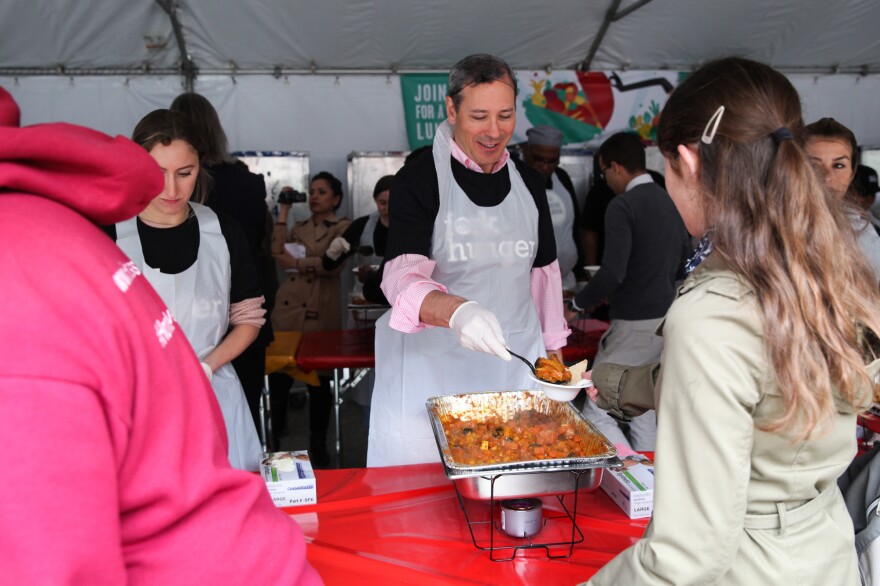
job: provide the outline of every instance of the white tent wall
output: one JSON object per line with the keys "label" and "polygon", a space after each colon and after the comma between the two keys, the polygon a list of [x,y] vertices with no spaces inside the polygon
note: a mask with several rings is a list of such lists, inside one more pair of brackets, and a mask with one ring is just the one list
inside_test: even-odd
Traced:
{"label": "white tent wall", "polygon": [[[347,155],[354,151],[408,151],[399,75],[290,75],[277,78],[270,75],[199,76],[194,89],[207,97],[217,108],[234,150],[280,150],[309,152],[311,171],[327,170],[343,179],[346,175]],[[181,77],[169,76],[82,76],[78,77],[48,76],[0,77],[0,84],[11,92],[22,107],[22,124],[61,121],[88,126],[112,135],[129,135],[139,119],[152,109],[166,107],[183,89]],[[806,122],[830,115],[854,130],[861,145],[880,146],[880,108],[876,105],[880,90],[880,76],[789,74],[790,78],[802,97]]]}
{"label": "white tent wall", "polygon": [[[395,76],[349,75],[300,75],[277,79],[271,76],[249,75],[234,79],[229,76],[206,76],[198,78],[195,90],[207,97],[216,108],[229,138],[232,150],[301,151],[309,153],[311,172],[326,170],[346,181],[348,154],[353,151],[408,150],[399,78]],[[183,91],[180,77],[91,77],[36,76],[16,78],[0,78],[0,85],[8,89],[22,109],[22,124],[63,121],[90,127],[112,135],[129,136],[137,121],[152,109],[168,107],[175,96]]]}

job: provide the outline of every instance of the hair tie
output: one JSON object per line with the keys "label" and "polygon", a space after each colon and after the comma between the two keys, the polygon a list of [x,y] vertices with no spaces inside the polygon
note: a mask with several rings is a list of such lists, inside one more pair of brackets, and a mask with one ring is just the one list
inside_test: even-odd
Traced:
{"label": "hair tie", "polygon": [[793,134],[789,128],[785,127],[780,127],[771,134],[772,139],[776,145],[780,144],[783,140],[793,140],[794,138]]}

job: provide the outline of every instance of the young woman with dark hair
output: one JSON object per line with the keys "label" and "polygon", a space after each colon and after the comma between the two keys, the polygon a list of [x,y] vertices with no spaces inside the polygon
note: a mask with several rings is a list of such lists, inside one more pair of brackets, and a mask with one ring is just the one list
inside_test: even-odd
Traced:
{"label": "young woman with dark hair", "polygon": [[133,130],[132,140],[148,151],[165,173],[165,187],[137,217],[117,224],[109,230],[119,246],[135,263],[169,308],[198,356],[216,394],[225,422],[230,462],[234,468],[258,470],[261,447],[241,384],[230,362],[252,343],[264,321],[263,299],[241,228],[234,221],[191,199],[203,201],[207,186],[207,177],[201,162],[202,139],[189,119],[181,113],[169,110],[156,110],[144,117]]}

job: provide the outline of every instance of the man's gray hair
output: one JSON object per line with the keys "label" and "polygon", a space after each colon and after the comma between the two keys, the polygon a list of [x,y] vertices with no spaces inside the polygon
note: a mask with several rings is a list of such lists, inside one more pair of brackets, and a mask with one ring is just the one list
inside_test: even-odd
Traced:
{"label": "man's gray hair", "polygon": [[464,58],[454,65],[450,71],[447,96],[452,98],[454,107],[457,111],[462,99],[461,92],[465,87],[487,83],[508,78],[512,84],[515,95],[517,91],[517,81],[514,72],[504,60],[489,54],[475,54]]}

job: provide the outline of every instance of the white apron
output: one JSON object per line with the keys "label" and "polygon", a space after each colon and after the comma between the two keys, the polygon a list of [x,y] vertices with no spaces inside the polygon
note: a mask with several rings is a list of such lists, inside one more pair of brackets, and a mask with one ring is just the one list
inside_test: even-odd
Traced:
{"label": "white apron", "polygon": [[574,205],[571,196],[562,184],[557,181],[554,185],[557,189],[552,187],[546,190],[550,214],[552,221],[557,253],[557,257],[563,282],[563,289],[570,290],[575,290],[576,280],[573,273],[578,257],[577,249],[573,237],[575,213]]}
{"label": "white apron", "polygon": [[[540,325],[530,291],[530,273],[537,250],[538,212],[532,196],[512,164],[506,165],[511,181],[511,191],[498,206],[487,208],[474,205],[453,179],[450,162],[451,128],[445,121],[435,135],[433,151],[439,186],[439,210],[433,230],[432,258],[436,263],[432,278],[447,287],[449,292],[477,302],[497,315],[509,347],[516,352],[534,359],[545,354]],[[534,388],[528,377],[528,369],[519,361],[506,362],[495,356],[462,348],[453,329],[430,328],[414,333],[403,333],[389,328],[389,311],[377,321],[375,346],[376,376],[371,412],[367,465],[373,467],[440,461],[425,404],[426,399],[433,396],[485,391]]]}
{"label": "white apron", "polygon": [[[135,218],[117,224],[117,244],[139,268],[170,310],[199,358],[203,359],[220,343],[228,328],[231,269],[229,250],[215,213],[205,206],[190,202],[199,225],[200,238],[197,261],[182,273],[169,275],[146,265]],[[235,469],[258,470],[261,447],[242,387],[230,362],[213,373],[212,385],[223,415],[229,446],[228,455],[230,463]]]}
{"label": "white apron", "polygon": [[380,265],[383,259],[376,251],[374,245],[374,235],[376,227],[380,220],[380,216],[378,212],[373,212],[368,218],[360,238],[359,247],[369,247],[374,250],[372,255],[363,255],[358,252],[355,256],[357,267],[368,264],[371,265]]}

